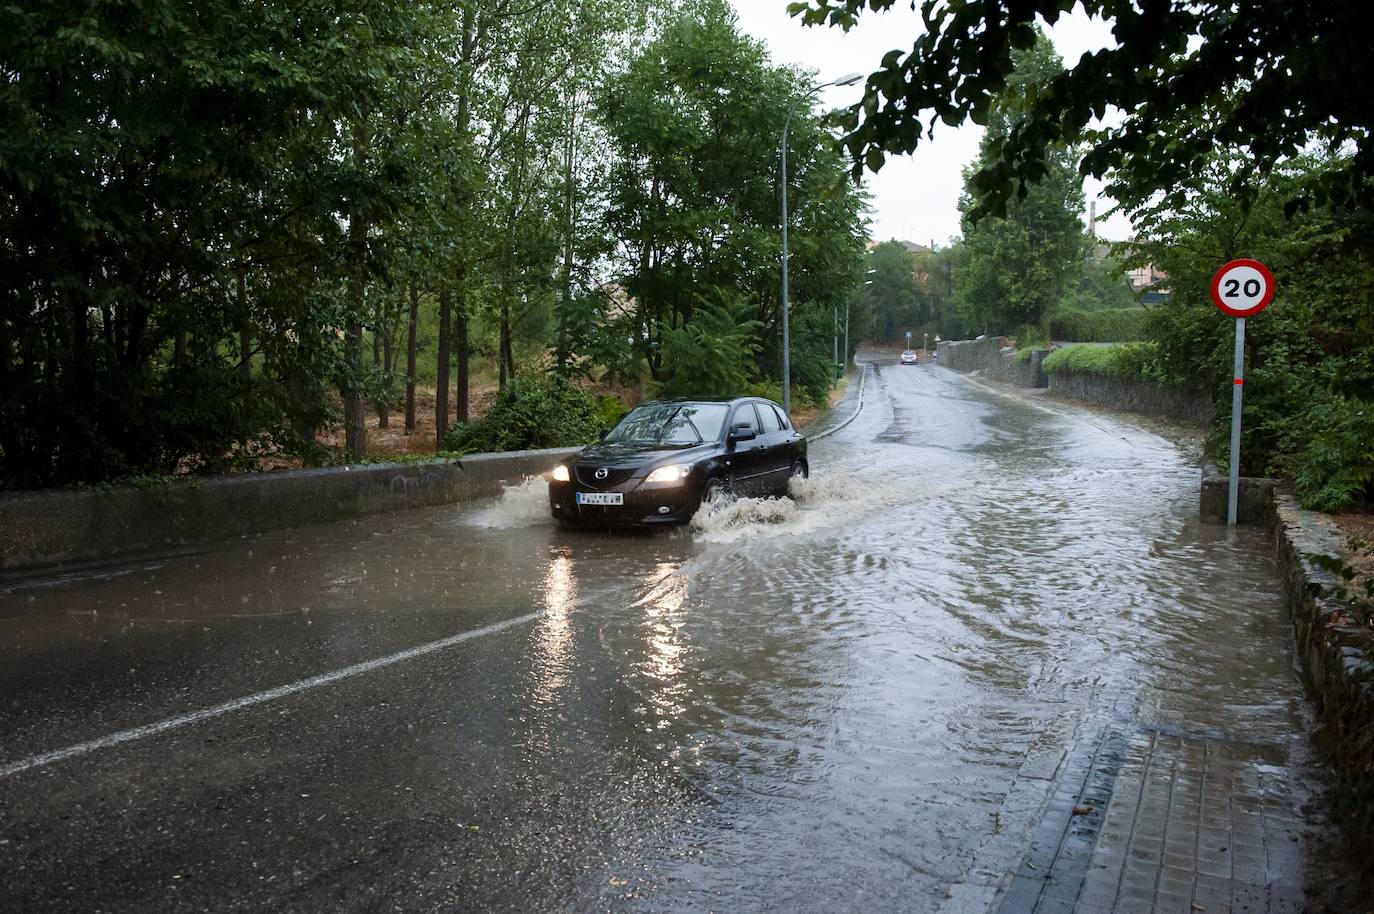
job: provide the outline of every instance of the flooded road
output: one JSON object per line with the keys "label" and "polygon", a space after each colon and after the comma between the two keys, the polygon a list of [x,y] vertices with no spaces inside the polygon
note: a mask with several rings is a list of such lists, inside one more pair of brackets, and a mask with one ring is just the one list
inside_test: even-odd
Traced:
{"label": "flooded road", "polygon": [[[272,534],[91,579],[12,586],[0,602],[0,910],[376,910],[889,911],[1060,910],[1025,870],[1048,853],[1082,910],[1091,910],[1087,854],[1108,844],[1137,767],[1144,805],[1160,758],[1182,791],[1196,752],[1202,812],[1224,759],[1229,809],[1241,809],[1253,780],[1256,818],[1284,841],[1259,869],[1285,890],[1264,902],[1279,911],[1303,881],[1302,805],[1315,789],[1288,623],[1264,533],[1204,527],[1196,520],[1199,468],[1173,444],[1136,423],[971,380],[934,366],[870,368],[856,420],[812,447],[812,477],[790,499],[725,506],[691,529],[642,536],[564,532],[548,522],[542,482],[510,489],[500,500]],[[1083,822],[1055,829],[1056,806],[1071,795]],[[1133,814],[1124,839],[1133,843],[1147,816]],[[1198,838],[1193,891],[1206,877]],[[1124,875],[1111,903],[1128,898]]]}

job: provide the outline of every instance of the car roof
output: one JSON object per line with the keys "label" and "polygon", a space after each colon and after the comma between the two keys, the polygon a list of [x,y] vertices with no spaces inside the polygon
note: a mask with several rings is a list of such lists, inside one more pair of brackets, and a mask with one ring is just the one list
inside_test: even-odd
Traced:
{"label": "car roof", "polygon": [[768,398],[748,395],[734,398],[662,398],[646,401],[638,405],[667,404],[712,404],[733,405],[748,402],[776,403]]}

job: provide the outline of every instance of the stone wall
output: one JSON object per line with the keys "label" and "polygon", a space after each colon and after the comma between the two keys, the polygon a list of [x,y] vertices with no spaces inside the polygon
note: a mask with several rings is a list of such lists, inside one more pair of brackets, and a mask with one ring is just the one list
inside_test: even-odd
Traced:
{"label": "stone wall", "polygon": [[1215,417],[1215,409],[1211,399],[1198,391],[1175,387],[1146,379],[1123,379],[1092,373],[1059,371],[1049,375],[1048,387],[1051,395],[1083,401],[1107,408],[1163,417],[1178,421],[1201,425],[1209,424]]}
{"label": "stone wall", "polygon": [[[1240,477],[1237,504],[1237,523],[1243,525],[1267,525],[1272,522],[1274,498],[1278,483],[1275,479],[1252,477]],[[1224,524],[1228,522],[1229,506],[1229,475],[1209,463],[1204,463],[1199,505],[1201,519],[1206,523]]]}
{"label": "stone wall", "polygon": [[1043,388],[1049,385],[1041,366],[1049,350],[1033,350],[1027,358],[1017,360],[1017,349],[1006,345],[1007,339],[990,337],[971,341],[941,341],[937,347],[939,365],[963,372],[976,372],[989,379],[1030,388]]}
{"label": "stone wall", "polygon": [[118,485],[0,494],[0,572],[102,560],[269,531],[468,500],[497,493],[503,485],[549,471],[559,458],[577,449],[560,449],[475,455],[459,459],[438,459],[415,463],[363,465],[263,473],[199,480],[178,480],[147,486]]}
{"label": "stone wall", "polygon": [[1367,847],[1374,846],[1374,630],[1358,621],[1354,608],[1332,596],[1336,576],[1312,563],[1310,555],[1344,555],[1349,544],[1330,516],[1299,508],[1294,497],[1281,491],[1273,495],[1271,516],[1278,564],[1283,577],[1304,676],[1318,714],[1317,741],[1327,755],[1340,779],[1336,802],[1350,822],[1352,833]]}

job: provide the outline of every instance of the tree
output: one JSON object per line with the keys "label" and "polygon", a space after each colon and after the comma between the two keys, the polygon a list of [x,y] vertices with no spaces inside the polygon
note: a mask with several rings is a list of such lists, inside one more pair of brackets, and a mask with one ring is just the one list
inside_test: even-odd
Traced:
{"label": "tree", "polygon": [[[671,15],[659,36],[644,46],[609,84],[597,103],[617,157],[609,177],[607,225],[621,242],[614,264],[620,283],[635,303],[634,349],[656,378],[665,378],[664,333],[691,323],[704,289],[714,306],[728,303],[712,289],[745,296],[759,325],[760,358],[750,364],[755,379],[780,375],[780,169],[778,145],[787,108],[811,86],[811,76],[772,66],[761,44],[739,33],[733,11],[725,0],[705,0]],[[830,377],[830,330],[832,306],[843,303],[857,283],[862,261],[864,200],[859,190],[847,179],[842,159],[823,122],[804,106],[793,119],[789,132],[789,200],[794,203],[789,241],[792,290],[794,377],[823,395]],[[812,333],[802,315],[809,309],[825,315]]]}
{"label": "tree", "polygon": [[885,342],[897,341],[904,330],[915,330],[922,316],[923,294],[916,275],[918,267],[916,257],[900,241],[890,240],[874,246],[869,252],[867,262],[870,284],[866,286],[866,330],[877,340]]}
{"label": "tree", "polygon": [[[1109,193],[1128,208],[1143,205],[1156,193],[1170,193],[1183,178],[1201,169],[1215,149],[1241,151],[1264,174],[1314,142],[1333,152],[1349,144],[1354,153],[1296,199],[1374,200],[1374,111],[1357,88],[1369,84],[1374,68],[1366,36],[1367,6],[1357,2],[1292,3],[1287,0],[1083,0],[1084,12],[1111,21],[1118,45],[1086,55],[1030,100],[1026,118],[996,143],[972,182],[978,213],[1000,213],[1013,194],[1022,195],[1049,170],[1045,150],[1087,141],[1081,172],[1107,179]],[[985,123],[1007,86],[1015,54],[1035,45],[1037,22],[1053,23],[1078,4],[1049,0],[1009,4],[995,0],[925,0],[920,7],[925,27],[908,54],[893,50],[869,78],[864,99],[849,112],[847,145],[855,161],[876,171],[887,152],[911,152],[936,124]],[[890,8],[896,0],[804,0],[788,7],[807,23],[851,28],[862,13]],[[1124,113],[1119,127],[1093,127],[1110,107]]]}
{"label": "tree", "polygon": [[965,323],[976,329],[1010,333],[1025,325],[1037,326],[1081,276],[1085,267],[1086,237],[1078,216],[1085,202],[1081,181],[1073,167],[1074,152],[1061,148],[1041,152],[1046,172],[1021,195],[1008,202],[1004,216],[978,219],[977,176],[989,163],[1002,139],[1017,128],[1027,109],[1027,100],[1039,94],[1062,70],[1062,62],[1042,33],[1031,49],[1013,55],[1015,69],[1008,81],[1008,91],[989,113],[987,130],[981,143],[979,164],[965,170],[966,190],[960,201],[963,243],[955,275],[957,306]]}
{"label": "tree", "polygon": [[[338,271],[347,242],[341,229],[353,200],[385,209],[387,188],[346,161],[351,147],[347,126],[356,112],[378,104],[398,50],[384,24],[408,14],[405,3],[326,2],[313,4],[156,1],[131,14],[122,6],[29,5],[8,8],[0,45],[0,291],[0,479],[7,485],[53,484],[135,472],[166,472],[188,465],[218,466],[231,456],[306,440],[303,430],[321,415],[319,394],[297,397],[303,378],[329,376],[338,366],[338,343],[322,343],[322,330],[349,320]],[[243,367],[253,357],[263,361],[257,376]],[[295,333],[295,345],[282,346],[284,333]]]}

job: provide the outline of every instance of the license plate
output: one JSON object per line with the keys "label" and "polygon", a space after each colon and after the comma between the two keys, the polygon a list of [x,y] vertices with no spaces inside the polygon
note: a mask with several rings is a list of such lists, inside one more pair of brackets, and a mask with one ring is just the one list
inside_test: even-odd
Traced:
{"label": "license plate", "polygon": [[576,500],[579,505],[606,506],[623,506],[623,493],[594,493],[576,492]]}

